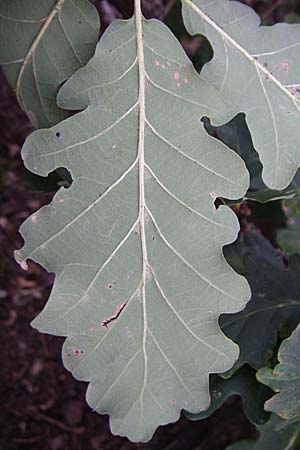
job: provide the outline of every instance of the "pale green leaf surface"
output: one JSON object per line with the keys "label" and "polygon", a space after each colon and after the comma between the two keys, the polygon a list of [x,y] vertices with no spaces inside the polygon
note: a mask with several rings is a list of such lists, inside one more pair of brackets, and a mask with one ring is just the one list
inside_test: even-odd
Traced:
{"label": "pale green leaf surface", "polygon": [[230,446],[225,450],[296,450],[297,448],[296,441],[298,440],[300,432],[299,425],[296,424],[290,425],[283,429],[279,429],[283,421],[275,415],[272,415],[271,419],[264,425],[257,427],[260,433],[260,435],[258,439],[254,441],[247,440],[241,440]]}
{"label": "pale green leaf surface", "polygon": [[279,364],[276,365],[274,369],[264,368],[260,369],[257,374],[258,380],[273,389],[277,394],[275,395],[265,403],[265,409],[275,413],[284,419],[291,420],[296,420],[300,421],[300,326],[299,324],[290,337],[284,340],[279,348],[278,357]]}
{"label": "pale green leaf surface", "polygon": [[48,127],[57,123],[65,117],[56,102],[57,91],[61,84],[88,61],[94,52],[99,31],[99,16],[95,7],[87,0],[1,0],[0,5],[0,63],[10,83],[16,92],[17,98],[21,106],[27,113],[35,127]]}
{"label": "pale green leaf surface", "polygon": [[299,149],[300,133],[300,25],[280,23],[270,27],[260,26],[259,16],[250,8],[236,1],[220,0],[182,0],[185,25],[191,34],[201,33],[208,38],[214,48],[214,57],[202,70],[201,75],[215,85],[232,113],[244,112],[253,140],[254,146],[258,153],[263,164],[262,177],[267,186],[273,189],[281,190],[290,183],[300,164],[300,153]]}
{"label": "pale green leaf surface", "polygon": [[[22,152],[26,166],[37,174],[46,175],[57,167],[67,166],[74,180],[71,187],[56,194],[50,206],[44,207],[24,223],[20,229],[26,244],[16,257],[25,269],[26,259],[31,258],[56,274],[55,284],[46,308],[32,324],[41,331],[68,337],[63,348],[63,362],[77,379],[88,381],[87,401],[95,411],[110,414],[112,433],[128,436],[132,441],[148,441],[158,425],[177,420],[183,407],[195,413],[209,406],[209,373],[218,373],[230,368],[238,356],[238,347],[220,331],[217,318],[221,313],[241,310],[251,295],[246,280],[233,271],[223,256],[222,246],[236,239],[239,227],[234,213],[227,207],[214,208],[215,195],[238,198],[248,189],[249,177],[243,161],[223,144],[207,134],[199,119],[211,111],[223,117],[223,104],[215,90],[197,74],[178,42],[161,22],[140,20],[114,21],[100,40],[94,57],[65,84],[59,95],[60,104],[72,109],[88,108],[49,130],[39,130],[28,138]],[[116,314],[117,318],[105,327],[102,321]]]}

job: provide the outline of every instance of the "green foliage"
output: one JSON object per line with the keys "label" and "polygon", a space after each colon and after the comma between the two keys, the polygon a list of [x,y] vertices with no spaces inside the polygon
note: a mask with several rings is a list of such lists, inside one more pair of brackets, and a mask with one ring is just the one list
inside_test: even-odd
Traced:
{"label": "green foliage", "polygon": [[285,251],[289,253],[300,253],[300,204],[298,200],[292,200],[284,203],[283,208],[286,214],[287,220],[287,225],[285,229],[279,230],[277,237],[278,242],[281,248]]}
{"label": "green foliage", "polygon": [[[267,402],[267,409],[291,421],[299,417],[297,331],[280,346],[279,365],[272,369],[280,340],[296,327],[300,319],[300,255],[281,256],[263,235],[243,230],[244,234],[235,244],[224,248],[238,237],[239,223],[229,206],[214,206],[217,197],[229,204],[247,199],[262,202],[300,197],[300,152],[299,59],[300,26],[284,24],[262,28],[255,12],[238,2],[223,0],[182,0],[184,21],[190,34],[201,33],[209,39],[215,55],[198,74],[177,40],[164,24],[141,17],[141,0],[135,0],[135,14],[131,20],[113,22],[103,35],[94,53],[99,27],[96,9],[88,0],[3,0],[0,4],[0,60],[22,106],[36,127],[52,127],[34,132],[26,141],[22,153],[26,167],[37,176],[47,177],[51,173],[53,185],[62,184],[52,172],[66,167],[70,188],[61,187],[50,204],[32,215],[20,228],[26,244],[16,252],[16,259],[25,271],[30,258],[57,275],[47,306],[32,324],[43,332],[66,337],[63,349],[63,362],[77,379],[89,382],[87,401],[95,411],[110,415],[111,431],[137,442],[149,440],[158,426],[177,420],[183,410],[193,420],[208,417],[231,395],[241,395],[247,417],[259,425],[260,437],[256,442],[240,442],[229,448],[265,450],[295,449],[300,427],[273,416],[261,427],[270,414],[262,408],[271,391],[254,377],[259,370],[258,379],[280,392]],[[297,250],[298,215],[292,203],[289,207],[288,227],[277,236],[284,250]],[[65,110],[81,111],[64,121]]]}
{"label": "green foliage", "polygon": [[64,118],[62,110],[57,106],[56,99],[57,92],[61,84],[89,60],[93,54],[97,40],[99,28],[99,17],[95,8],[88,0],[32,0],[28,1],[20,0],[1,0],[0,5],[0,62],[7,77],[14,89],[18,100],[21,106],[27,113],[34,127],[46,127],[56,124]]}
{"label": "green foliage", "polygon": [[292,180],[300,164],[300,154],[298,147],[300,136],[300,81],[299,77],[300,67],[299,49],[300,43],[300,25],[280,24],[270,27],[260,26],[260,19],[252,9],[236,1],[220,0],[182,0],[185,25],[191,34],[204,34],[212,44],[215,57],[201,70],[201,75],[218,89],[232,115],[242,112],[246,113],[246,120],[252,135],[253,142],[263,164],[263,180],[268,187],[279,190],[285,188]]}
{"label": "green foliage", "polygon": [[244,310],[236,314],[226,314],[221,317],[220,324],[225,334],[235,341],[240,346],[240,355],[235,367],[239,367],[246,363],[257,369],[269,364],[273,354],[279,331],[287,328],[292,329],[296,326],[300,319],[300,259],[298,255],[292,256],[287,267],[282,257],[278,255],[267,239],[256,233],[251,233],[242,240],[227,248],[225,252],[227,259],[236,271],[246,277],[251,288],[252,296],[250,301]]}
{"label": "green foliage", "polygon": [[276,365],[274,369],[267,368],[263,368],[258,371],[257,376],[258,380],[265,384],[274,390],[277,394],[265,403],[265,407],[267,411],[272,411],[284,419],[291,421],[296,421],[300,422],[300,359],[299,355],[300,341],[300,326],[299,324],[290,337],[284,340],[279,348],[278,357],[279,364]]}
{"label": "green foliage", "polygon": [[231,378],[225,379],[219,376],[212,376],[210,380],[210,387],[211,403],[208,409],[198,414],[193,414],[185,412],[186,417],[192,420],[198,420],[207,418],[217,410],[227,399],[233,395],[238,395],[242,398],[244,411],[250,421],[256,424],[260,425],[266,421],[269,417],[269,415],[264,409],[264,403],[269,396],[271,391],[261,384],[257,382],[255,375],[256,371],[245,365],[234,374]]}
{"label": "green foliage", "polygon": [[58,167],[68,167],[74,180],[70,189],[58,191],[51,205],[43,208],[24,223],[21,230],[26,244],[17,256],[22,266],[29,257],[57,274],[55,285],[45,310],[32,324],[42,331],[68,337],[64,345],[64,363],[76,378],[91,382],[87,394],[88,403],[98,412],[110,413],[112,431],[136,441],[149,440],[157,426],[177,419],[183,407],[194,413],[209,406],[208,374],[227,371],[238,357],[238,347],[223,335],[217,323],[219,314],[241,310],[249,297],[249,288],[245,280],[233,272],[222,254],[222,246],[236,239],[239,225],[232,211],[224,206],[215,211],[214,202],[216,195],[237,198],[244,194],[248,185],[248,175],[241,159],[220,142],[210,137],[199,122],[199,117],[222,110],[223,105],[214,89],[203,83],[183,51],[168,29],[157,21],[145,21],[138,16],[134,20],[114,22],[99,43],[94,58],[65,84],[59,95],[59,105],[72,109],[88,108],[51,129],[34,132],[27,140],[22,153],[26,167],[40,175],[46,175]]}
{"label": "green foliage", "polygon": [[206,129],[211,135],[215,136],[225,144],[236,152],[245,162],[250,175],[250,185],[245,197],[240,200],[255,200],[262,203],[280,199],[285,199],[298,198],[300,195],[300,170],[298,170],[291,183],[284,189],[280,191],[268,188],[263,181],[262,176],[262,166],[258,154],[253,146],[251,135],[247,126],[244,114],[239,114],[225,125],[219,127],[215,127],[210,124],[208,120],[204,121]]}
{"label": "green foliage", "polygon": [[228,450],[297,450],[299,441],[300,429],[297,424],[292,424],[281,429],[283,421],[275,415],[272,415],[272,417],[267,423],[257,428],[260,434],[259,438],[255,441],[239,441],[226,449]]}

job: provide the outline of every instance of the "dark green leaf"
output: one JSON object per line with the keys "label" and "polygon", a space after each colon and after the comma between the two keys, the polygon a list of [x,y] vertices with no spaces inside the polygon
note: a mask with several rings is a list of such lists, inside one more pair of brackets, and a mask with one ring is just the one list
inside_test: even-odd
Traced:
{"label": "dark green leaf", "polygon": [[270,395],[270,390],[266,388],[260,383],[258,383],[255,377],[256,371],[246,365],[245,365],[235,373],[232,377],[227,379],[217,376],[211,376],[210,383],[211,404],[209,409],[198,414],[192,414],[186,411],[185,414],[190,420],[198,420],[206,418],[212,414],[223,404],[225,400],[233,395],[238,395],[242,398],[244,410],[249,420],[254,423],[261,424],[265,422],[270,415],[264,411],[264,402]]}
{"label": "dark green leaf", "polygon": [[224,332],[240,346],[240,357],[235,367],[239,367],[245,363],[249,363],[254,368],[258,369],[268,364],[273,352],[279,330],[284,327],[294,327],[300,319],[300,256],[296,255],[290,258],[288,267],[286,267],[281,256],[277,255],[275,250],[264,237],[256,233],[251,233],[242,240],[227,248],[225,252],[227,259],[236,271],[246,276],[252,291],[252,297],[243,312],[221,316],[220,323]]}

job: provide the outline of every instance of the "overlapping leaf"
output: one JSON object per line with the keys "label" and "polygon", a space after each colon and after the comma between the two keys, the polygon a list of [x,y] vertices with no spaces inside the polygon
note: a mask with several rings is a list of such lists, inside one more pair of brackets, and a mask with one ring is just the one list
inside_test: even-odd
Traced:
{"label": "overlapping leaf", "polygon": [[9,81],[15,90],[20,105],[28,114],[35,127],[47,127],[57,123],[64,118],[62,112],[57,106],[56,101],[57,91],[60,85],[78,69],[88,61],[94,52],[99,30],[99,16],[94,6],[87,0],[1,0],[0,5],[0,63]]}
{"label": "overlapping leaf", "polygon": [[300,421],[300,340],[300,326],[299,324],[290,337],[284,340],[279,348],[278,357],[279,364],[273,369],[265,368],[260,369],[257,374],[257,378],[262,382],[278,393],[265,403],[265,410],[274,412],[281,417],[290,421]]}
{"label": "overlapping leaf", "polygon": [[72,174],[73,184],[68,190],[59,190],[50,206],[46,206],[24,223],[21,229],[26,244],[16,256],[24,269],[27,264],[26,259],[31,258],[56,274],[55,285],[47,305],[33,325],[42,331],[68,337],[63,350],[64,363],[77,379],[90,381],[86,399],[95,411],[111,414],[112,433],[127,435],[132,441],[147,441],[158,425],[177,420],[183,407],[196,414],[209,406],[209,373],[218,373],[230,368],[238,356],[238,347],[220,331],[217,318],[221,313],[241,310],[249,298],[249,288],[245,279],[234,273],[223,256],[222,246],[236,239],[239,226],[233,212],[227,207],[214,208],[215,197],[239,198],[247,191],[249,177],[242,160],[223,144],[207,134],[199,119],[213,111],[215,116],[224,117],[223,104],[214,88],[200,78],[171,32],[157,21],[146,21],[137,14],[136,20],[115,21],[103,36],[91,61],[65,84],[59,95],[60,104],[68,108],[88,108],[51,129],[37,131],[26,140],[23,155],[26,166],[36,173],[45,176],[57,167],[66,166]]}
{"label": "overlapping leaf", "polygon": [[244,112],[257,151],[263,164],[263,179],[268,187],[279,190],[285,188],[292,180],[300,164],[300,153],[299,149],[300,129],[300,24],[277,24],[271,27],[260,26],[260,19],[253,10],[239,2],[224,0],[182,0],[185,25],[191,34],[200,33],[209,38],[214,50],[214,57],[201,71],[202,76],[214,84],[227,103],[227,107],[234,114]]}
{"label": "overlapping leaf", "polygon": [[224,379],[219,376],[212,376],[210,382],[210,386],[211,404],[209,408],[199,414],[191,414],[185,411],[185,415],[191,420],[200,420],[208,417],[216,411],[225,401],[225,400],[234,395],[238,395],[242,398],[244,411],[249,419],[252,422],[260,425],[266,421],[269,416],[269,414],[264,411],[264,403],[269,396],[271,391],[256,380],[255,375],[256,371],[245,365],[230,378]]}
{"label": "overlapping leaf", "polygon": [[253,232],[239,242],[227,248],[225,253],[228,260],[236,271],[246,276],[251,288],[252,296],[245,309],[239,313],[224,315],[220,318],[220,324],[224,332],[240,346],[240,356],[236,368],[248,362],[254,368],[258,369],[269,364],[270,358],[272,357],[279,330],[288,329],[296,326],[300,318],[300,259],[298,255],[293,255],[290,259],[288,267],[286,267],[282,258],[276,254],[275,250],[265,238]]}
{"label": "overlapping leaf", "polygon": [[262,165],[259,159],[258,155],[253,146],[251,135],[246,123],[244,114],[239,114],[225,125],[218,127],[214,127],[205,119],[205,125],[208,132],[217,137],[229,147],[238,153],[242,157],[245,162],[250,175],[250,185],[245,197],[247,199],[258,201],[262,203],[280,199],[290,199],[300,197],[300,171],[299,169],[289,186],[281,191],[269,189],[262,180]]}
{"label": "overlapping leaf", "polygon": [[299,442],[300,430],[299,425],[296,424],[290,425],[282,429],[280,427],[283,421],[275,415],[272,415],[272,418],[265,424],[259,427],[258,428],[260,435],[258,439],[254,441],[247,440],[239,441],[226,449],[228,450],[297,450]]}

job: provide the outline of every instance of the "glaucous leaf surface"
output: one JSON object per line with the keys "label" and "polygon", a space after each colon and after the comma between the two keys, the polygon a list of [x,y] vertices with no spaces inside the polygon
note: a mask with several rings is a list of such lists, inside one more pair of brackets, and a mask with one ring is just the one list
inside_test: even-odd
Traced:
{"label": "glaucous leaf surface", "polygon": [[270,390],[257,381],[255,377],[256,371],[249,366],[245,365],[234,374],[231,378],[225,379],[219,376],[211,376],[210,383],[210,387],[211,403],[208,409],[198,414],[192,414],[188,412],[185,412],[186,417],[192,420],[198,420],[206,418],[212,414],[230,397],[234,395],[238,395],[242,398],[244,411],[250,421],[260,425],[268,419],[269,415],[264,409],[264,402],[270,395]]}
{"label": "glaucous leaf surface", "polygon": [[22,152],[26,167],[43,177],[58,167],[67,167],[74,181],[71,188],[58,191],[50,205],[42,208],[24,223],[21,230],[26,245],[15,255],[24,269],[29,257],[57,275],[47,307],[32,324],[41,331],[68,337],[63,348],[63,362],[78,380],[90,381],[86,400],[95,411],[110,414],[111,432],[127,436],[133,441],[148,441],[158,425],[177,420],[183,407],[196,414],[209,406],[209,374],[223,372],[231,367],[238,356],[238,346],[223,334],[218,324],[220,313],[240,311],[250,297],[249,284],[227,264],[222,252],[222,246],[236,239],[239,227],[234,213],[227,207],[214,208],[216,195],[234,199],[243,196],[248,187],[249,177],[243,161],[223,144],[207,134],[199,119],[212,111],[221,118],[224,106],[214,87],[199,77],[180,45],[169,30],[158,21],[144,21],[136,0],[137,18],[127,21],[114,21],[97,46],[95,56],[64,85],[59,95],[59,103],[69,109],[87,109],[48,130],[39,130],[28,137]]}
{"label": "glaucous leaf surface", "polygon": [[17,98],[21,106],[27,113],[35,128],[48,127],[57,123],[63,119],[63,114],[56,104],[57,91],[61,84],[90,59],[94,52],[99,31],[99,18],[96,8],[87,0],[1,0],[0,5],[0,62],[5,74],[16,93]]}
{"label": "glaucous leaf surface", "polygon": [[206,129],[211,135],[215,136],[228,146],[238,153],[242,157],[245,162],[250,175],[250,186],[243,200],[248,199],[257,201],[263,203],[280,199],[285,199],[298,198],[300,195],[300,170],[298,170],[290,185],[281,191],[271,189],[266,186],[262,179],[262,166],[258,154],[254,148],[249,130],[246,123],[244,114],[239,114],[225,125],[218,127],[211,125],[208,120],[204,120]]}
{"label": "glaucous leaf surface", "polygon": [[300,430],[299,425],[295,424],[290,425],[284,428],[280,429],[283,421],[274,414],[268,422],[261,426],[257,427],[260,434],[259,438],[255,441],[245,440],[241,440],[230,446],[225,450],[296,450],[298,447]]}
{"label": "glaucous leaf surface", "polygon": [[284,419],[289,420],[298,420],[300,423],[300,359],[299,355],[300,343],[300,326],[299,324],[290,337],[284,340],[280,346],[278,354],[278,358],[279,364],[276,365],[274,369],[266,368],[260,369],[257,373],[258,380],[270,387],[277,393],[265,403],[265,409],[275,413]]}
{"label": "glaucous leaf surface", "polygon": [[244,242],[241,240],[225,249],[225,254],[228,261],[236,271],[246,277],[251,288],[252,296],[245,309],[239,313],[222,315],[219,322],[224,333],[236,342],[240,348],[240,355],[235,367],[239,367],[246,363],[257,369],[267,365],[272,357],[278,334],[281,329],[293,329],[300,319],[300,256],[292,255],[287,268],[282,257],[278,255],[267,239],[254,232],[244,237]]}
{"label": "glaucous leaf surface", "polygon": [[286,228],[279,230],[277,236],[277,240],[281,248],[285,251],[289,253],[300,253],[300,202],[296,200],[290,201],[285,201],[283,205],[284,210],[287,218],[287,224]]}
{"label": "glaucous leaf surface", "polygon": [[219,0],[182,0],[184,21],[188,31],[192,34],[201,33],[208,38],[214,48],[214,57],[203,69],[201,73],[204,79],[209,80],[218,89],[231,113],[244,112],[253,140],[254,146],[258,153],[263,164],[262,176],[266,185],[272,189],[280,190],[288,186],[300,165],[300,153],[299,149],[300,129],[300,24],[293,25],[282,23],[271,26],[260,26],[260,17],[250,8],[237,1]]}

